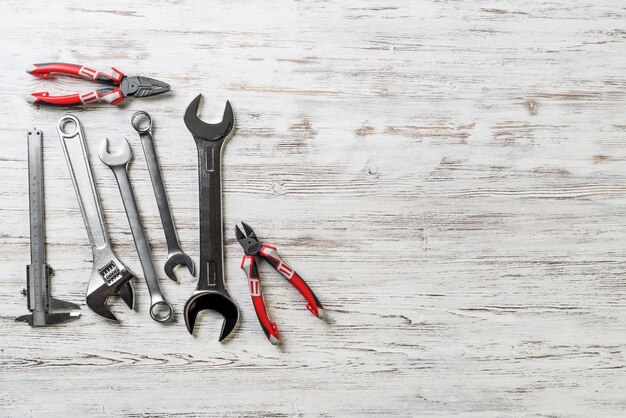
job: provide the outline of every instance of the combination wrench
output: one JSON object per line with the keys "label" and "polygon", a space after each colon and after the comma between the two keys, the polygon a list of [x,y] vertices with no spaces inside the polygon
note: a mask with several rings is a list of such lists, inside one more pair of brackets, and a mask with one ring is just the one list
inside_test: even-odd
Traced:
{"label": "combination wrench", "polygon": [[131,123],[133,127],[139,134],[158,207],[161,220],[166,240],[168,252],[167,260],[164,266],[164,270],[167,276],[173,281],[177,281],[173,268],[179,265],[183,265],[187,267],[191,275],[195,274],[194,264],[192,260],[180,247],[173,218],[171,212],[167,195],[163,182],[160,166],[155,149],[151,131],[152,129],[152,121],[150,116],[147,112],[139,111],[134,114],[131,119]]}
{"label": "combination wrench", "polygon": [[165,299],[161,291],[158,277],[155,270],[153,261],[145,234],[128,174],[127,167],[132,155],[132,151],[129,142],[124,138],[121,144],[121,150],[111,154],[108,149],[108,138],[102,142],[99,152],[99,157],[112,171],[116,179],[121,195],[135,245],[144,274],[151,300],[150,315],[154,321],[163,322],[170,320],[173,314],[173,308]]}
{"label": "combination wrench", "polygon": [[86,303],[92,311],[108,319],[117,320],[107,304],[109,297],[116,295],[120,296],[131,310],[134,306],[134,292],[131,281],[136,276],[115,255],[111,247],[94,183],[85,144],[83,129],[79,121],[75,116],[69,114],[64,116],[58,121],[57,130],[68,166],[90,242],[93,255],[93,265],[86,296]]}

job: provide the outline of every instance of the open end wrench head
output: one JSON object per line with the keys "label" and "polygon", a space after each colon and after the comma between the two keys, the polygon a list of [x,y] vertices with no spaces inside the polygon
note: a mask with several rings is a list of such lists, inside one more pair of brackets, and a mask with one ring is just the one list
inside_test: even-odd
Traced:
{"label": "open end wrench head", "polygon": [[239,309],[236,303],[229,297],[218,292],[202,291],[194,294],[186,303],[184,310],[185,323],[190,334],[192,334],[199,312],[205,310],[212,310],[221,314],[224,318],[221,332],[219,338],[219,342],[227,338],[237,325],[239,317]]}
{"label": "open end wrench head", "polygon": [[202,95],[201,93],[191,102],[186,110],[184,117],[185,124],[196,140],[216,141],[228,137],[232,130],[234,125],[234,114],[230,102],[227,100],[222,120],[219,123],[213,124],[206,123],[199,118],[197,113]]}
{"label": "open end wrench head", "polygon": [[177,279],[174,273],[174,268],[177,266],[182,265],[187,267],[191,275],[194,276],[195,274],[195,266],[193,260],[186,254],[182,252],[178,252],[170,253],[166,262],[164,266],[164,270],[167,276],[173,281],[177,282]]}
{"label": "open end wrench head", "polygon": [[101,161],[110,167],[121,166],[126,166],[130,160],[132,156],[132,151],[130,145],[124,137],[120,142],[119,148],[114,152],[109,152],[109,139],[105,138],[101,144],[99,151],[99,157]]}

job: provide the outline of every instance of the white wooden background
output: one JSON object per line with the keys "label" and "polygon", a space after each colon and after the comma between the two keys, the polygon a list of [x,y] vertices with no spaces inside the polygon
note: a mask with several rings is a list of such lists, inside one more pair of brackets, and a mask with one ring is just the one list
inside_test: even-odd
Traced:
{"label": "white wooden background", "polygon": [[[0,220],[2,240],[0,310],[0,415],[5,416],[453,416],[625,416],[626,404],[626,5],[616,0],[500,1],[193,1],[8,1],[0,4],[0,85],[4,103],[0,110]],[[232,340],[222,345],[217,341],[221,320],[216,314],[203,314],[194,337],[189,336],[180,313],[197,280],[183,271],[179,285],[161,275],[162,288],[180,315],[167,327],[148,318],[146,284],[136,281],[138,310],[132,313],[119,300],[113,308],[121,323],[109,323],[87,309],[84,299],[92,256],[55,127],[64,110],[32,108],[24,99],[26,92],[88,90],[93,84],[65,78],[43,81],[23,73],[28,64],[49,61],[73,62],[159,78],[172,84],[174,92],[166,96],[74,111],[83,123],[114,250],[137,272],[141,272],[113,175],[95,154],[103,137],[128,137],[135,153],[131,175],[158,266],[165,262],[165,242],[139,141],[129,122],[133,111],[146,110],[153,116],[155,141],[183,248],[198,260],[196,147],[181,118],[188,103],[198,92],[206,95],[200,115],[209,122],[220,118],[226,98],[233,102],[238,129],[225,151],[224,195],[227,287],[242,309],[242,321]],[[32,125],[44,130],[48,260],[55,269],[53,295],[82,305],[82,318],[59,326],[33,329],[13,319],[26,312],[26,299],[20,295],[29,258],[26,132]],[[326,324],[309,315],[299,294],[265,265],[262,270],[270,313],[278,323],[284,343],[280,349],[269,345],[258,325],[239,264],[242,252],[231,230],[240,219],[248,222],[304,276],[333,316],[335,324]]]}

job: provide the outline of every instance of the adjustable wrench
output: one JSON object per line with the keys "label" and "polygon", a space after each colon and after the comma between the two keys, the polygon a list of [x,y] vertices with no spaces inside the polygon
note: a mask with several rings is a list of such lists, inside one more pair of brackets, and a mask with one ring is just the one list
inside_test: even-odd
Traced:
{"label": "adjustable wrench", "polygon": [[145,279],[151,298],[150,315],[154,321],[163,322],[171,319],[173,312],[173,308],[165,299],[161,291],[158,277],[155,270],[153,261],[145,234],[128,174],[127,167],[132,155],[132,150],[127,140],[123,138],[121,150],[112,154],[108,150],[108,138],[102,142],[99,152],[99,156],[102,162],[109,166],[114,174],[119,188],[141,265],[144,271]]}
{"label": "adjustable wrench", "polygon": [[28,308],[31,313],[19,317],[15,320],[27,322],[32,326],[44,326],[61,322],[80,315],[80,307],[76,304],[57,299],[50,296],[49,280],[52,270],[46,262],[45,251],[44,195],[43,178],[43,156],[42,143],[43,133],[39,130],[34,129],[28,132],[28,164],[29,186],[30,239],[31,255],[31,264],[27,266],[27,289],[22,290],[28,299]]}
{"label": "adjustable wrench", "polygon": [[202,95],[198,95],[189,105],[184,116],[184,121],[196,142],[198,155],[200,238],[200,266],[199,279],[196,288],[185,305],[185,320],[188,331],[192,334],[198,313],[203,310],[214,310],[221,314],[224,318],[219,340],[223,340],[234,330],[239,318],[239,308],[230,296],[224,285],[223,254],[223,230],[221,204],[221,154],[223,146],[231,134],[234,124],[234,116],[230,103],[226,103],[222,121],[216,124],[208,124],[199,119],[197,112]]}
{"label": "adjustable wrench", "polygon": [[154,191],[165,236],[168,250],[168,257],[164,266],[164,270],[167,276],[173,281],[177,281],[174,271],[174,267],[180,265],[185,265],[193,276],[195,272],[194,264],[192,260],[180,247],[173,218],[170,209],[168,199],[163,182],[159,163],[154,145],[151,131],[152,125],[152,120],[148,113],[143,111],[139,111],[134,114],[131,119],[131,123],[134,129],[139,133],[151,180],[152,186]]}
{"label": "adjustable wrench", "polygon": [[120,296],[129,308],[133,309],[134,303],[134,292],[131,281],[135,276],[115,255],[110,245],[108,236],[93,179],[85,144],[83,130],[79,120],[74,116],[69,114],[62,117],[58,122],[57,128],[87,231],[93,254],[93,265],[87,292],[86,303],[94,312],[108,319],[117,320],[107,304],[108,297],[116,295]]}

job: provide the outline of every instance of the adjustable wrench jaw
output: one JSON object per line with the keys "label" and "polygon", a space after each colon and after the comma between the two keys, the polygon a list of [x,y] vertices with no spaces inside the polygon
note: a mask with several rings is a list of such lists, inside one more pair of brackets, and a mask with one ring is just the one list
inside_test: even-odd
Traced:
{"label": "adjustable wrench jaw", "polygon": [[107,254],[99,253],[99,256],[94,256],[93,268],[89,282],[87,293],[86,302],[90,309],[99,315],[111,320],[118,320],[111,310],[107,302],[111,296],[119,296],[131,310],[134,309],[134,290],[131,282],[136,276],[126,267],[112,254]]}

